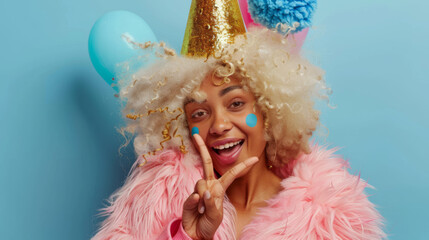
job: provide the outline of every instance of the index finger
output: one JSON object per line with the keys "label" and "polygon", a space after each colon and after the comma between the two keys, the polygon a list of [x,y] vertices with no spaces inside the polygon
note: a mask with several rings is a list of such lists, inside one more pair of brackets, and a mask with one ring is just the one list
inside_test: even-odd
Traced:
{"label": "index finger", "polygon": [[213,166],[212,160],[208,150],[202,138],[198,134],[194,134],[193,136],[198,146],[203,163],[203,166],[205,178],[206,180],[211,179],[215,179],[214,175]]}
{"label": "index finger", "polygon": [[224,174],[222,176],[219,180],[224,190],[226,191],[226,190],[230,185],[238,176],[241,172],[249,168],[254,165],[257,161],[259,161],[258,157],[252,157],[242,162],[235,166]]}

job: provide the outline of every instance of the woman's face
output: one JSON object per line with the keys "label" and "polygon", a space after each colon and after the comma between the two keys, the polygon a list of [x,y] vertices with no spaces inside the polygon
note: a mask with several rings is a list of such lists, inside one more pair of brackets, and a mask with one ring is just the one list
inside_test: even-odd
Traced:
{"label": "woman's face", "polygon": [[264,123],[262,114],[260,110],[255,104],[255,99],[252,93],[244,90],[238,79],[230,77],[231,81],[219,86],[214,85],[223,80],[210,75],[203,80],[199,91],[205,93],[206,97],[205,101],[199,103],[191,99],[185,106],[187,120],[191,134],[198,133],[204,141],[212,157],[215,170],[222,175],[231,168],[237,164],[251,157],[256,156],[260,158],[260,160],[265,159],[265,148],[266,142],[264,138]]}

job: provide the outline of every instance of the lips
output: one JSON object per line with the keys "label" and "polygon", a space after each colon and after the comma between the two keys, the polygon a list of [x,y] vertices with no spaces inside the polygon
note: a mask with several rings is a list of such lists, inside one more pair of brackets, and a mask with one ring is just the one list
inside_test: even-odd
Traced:
{"label": "lips", "polygon": [[243,146],[244,141],[243,139],[231,138],[227,139],[225,139],[217,141],[213,143],[211,149],[215,158],[217,159],[220,164],[224,165],[228,165],[233,163],[237,160],[242,149],[242,144]]}

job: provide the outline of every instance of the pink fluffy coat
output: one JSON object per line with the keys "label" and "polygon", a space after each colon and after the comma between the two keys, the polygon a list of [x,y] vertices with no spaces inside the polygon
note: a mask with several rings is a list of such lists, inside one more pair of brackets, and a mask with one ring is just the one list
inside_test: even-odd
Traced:
{"label": "pink fluffy coat", "polygon": [[[240,239],[291,239],[295,240],[306,239],[354,239],[365,240],[384,239],[386,236],[382,230],[382,218],[368,199],[364,191],[369,185],[358,177],[347,172],[348,163],[338,156],[334,155],[334,150],[327,150],[314,145],[312,153],[306,155],[302,155],[282,169],[275,169],[276,174],[283,178],[281,183],[284,189],[267,202],[268,206],[261,208],[259,212],[243,230]],[[99,231],[91,240],[133,240],[156,239],[167,226],[172,219],[181,217],[183,203],[192,192],[196,181],[202,177],[202,170],[201,165],[187,162],[181,153],[171,150],[167,150],[150,160],[144,167],[134,169],[131,173],[123,187],[113,194],[109,201],[109,206],[103,210],[103,214],[108,216],[103,223]],[[235,239],[235,208],[225,196],[224,205],[224,219],[216,234],[214,239]]]}

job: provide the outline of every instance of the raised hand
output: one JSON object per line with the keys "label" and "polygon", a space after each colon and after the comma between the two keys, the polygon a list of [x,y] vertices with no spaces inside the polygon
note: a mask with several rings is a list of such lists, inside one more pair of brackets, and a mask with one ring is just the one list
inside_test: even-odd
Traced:
{"label": "raised hand", "polygon": [[216,180],[214,173],[212,160],[208,150],[203,140],[198,134],[194,134],[194,139],[198,146],[203,163],[204,174],[204,178],[199,180],[196,184],[194,191],[185,202],[183,208],[182,220],[183,228],[190,237],[194,239],[212,239],[223,218],[223,200],[226,191],[230,185],[240,174],[242,172],[249,168],[258,161],[257,157],[250,158],[245,161],[238,164],[228,171],[220,178]]}

